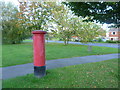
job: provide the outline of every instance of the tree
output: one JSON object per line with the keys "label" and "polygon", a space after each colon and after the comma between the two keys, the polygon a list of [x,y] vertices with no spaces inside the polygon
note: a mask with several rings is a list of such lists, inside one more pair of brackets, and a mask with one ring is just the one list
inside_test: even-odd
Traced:
{"label": "tree", "polygon": [[[62,5],[55,3],[57,2],[26,2],[28,3],[24,2],[20,2],[20,10],[21,12],[18,17],[19,18],[21,19],[21,24],[26,26],[30,31],[31,33],[31,30],[42,30],[40,29],[47,31],[49,30],[47,30],[50,26],[49,27],[50,22],[55,23],[57,25],[57,29],[51,30],[55,34],[56,34],[55,36],[62,38],[65,42],[65,44],[66,46],[68,39],[69,41],[68,37],[69,39],[71,34],[68,24],[69,26],[68,17],[68,11],[64,6],[66,5],[60,4]],[[50,35],[46,35],[47,37]],[[56,32],[58,33],[55,33]]]}
{"label": "tree", "polygon": [[57,4],[54,2],[50,4],[50,5],[52,9],[51,8],[52,16],[52,21],[53,19],[52,23],[53,21],[57,26],[55,27],[57,28],[51,31],[55,34],[55,36],[59,37],[57,38],[62,38],[62,40],[63,40],[65,45],[69,43],[68,42],[71,37],[74,33],[72,28],[71,25],[72,27],[71,22],[71,18],[73,17],[71,17],[69,9],[66,7],[64,6],[66,5],[61,4]]}
{"label": "tree", "polygon": [[1,3],[2,7],[2,39],[3,43],[8,43],[12,44],[19,43],[24,39],[27,37],[24,27],[22,27],[21,24],[20,26],[18,22],[19,22],[18,18],[16,17],[18,12],[18,10],[15,6],[10,3],[6,4],[5,2],[1,2],[2,4]]}
{"label": "tree", "polygon": [[44,28],[44,27],[49,20],[50,18],[50,13],[51,15],[50,11],[49,7],[50,8],[47,3],[48,2],[29,2],[30,1],[28,0],[28,2],[24,2],[20,2],[20,12],[18,16],[18,18],[19,18],[22,25],[27,26],[25,27],[29,30],[30,34],[32,30],[43,30]]}
{"label": "tree", "polygon": [[66,3],[64,3],[64,4],[68,5],[75,15],[84,17],[88,16],[89,18],[84,21],[94,21],[102,23],[113,24],[114,24],[114,27],[120,27],[120,14],[119,16],[120,8],[120,2],[70,2]]}
{"label": "tree", "polygon": [[71,37],[71,36],[75,35],[81,38],[81,41],[86,42],[93,40],[93,38],[94,38],[98,35],[100,34],[100,27],[94,23],[90,22],[82,22],[87,18],[89,17],[84,18],[75,16],[71,13],[70,12],[69,8],[64,6],[63,4],[58,4],[58,5],[54,2],[55,3],[50,3],[50,7],[52,8],[51,10],[52,14],[52,18],[53,22],[57,25],[56,27],[57,29],[50,30],[58,37],[63,39],[61,40],[63,40],[65,45],[69,43],[68,42]]}
{"label": "tree", "polygon": [[[98,25],[94,23],[89,21],[90,22],[83,22],[84,18],[76,17],[74,19],[73,17],[73,22],[75,22],[72,27],[75,29],[75,35],[80,38],[80,42],[87,43],[87,42],[91,42],[94,38],[100,36],[98,35],[102,35],[106,32],[99,27],[101,26],[98,26]],[[88,51],[91,51],[92,49],[90,45],[88,45]]]}
{"label": "tree", "polygon": [[91,42],[95,37],[99,36],[101,31],[100,32],[100,27],[94,23],[90,22],[84,22],[83,24],[82,22],[82,27],[78,30],[77,31],[77,37],[78,35],[81,39],[81,42]]}

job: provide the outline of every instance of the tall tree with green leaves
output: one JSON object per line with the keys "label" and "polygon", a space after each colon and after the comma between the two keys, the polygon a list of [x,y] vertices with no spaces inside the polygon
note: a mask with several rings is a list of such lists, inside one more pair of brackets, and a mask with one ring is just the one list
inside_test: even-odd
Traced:
{"label": "tall tree with green leaves", "polygon": [[13,4],[9,3],[1,2],[2,4],[1,3],[2,7],[1,5],[2,9],[2,42],[4,43],[8,43],[12,44],[19,43],[24,39],[27,37],[26,32],[23,26],[19,25],[19,19],[17,17],[17,13],[19,12],[17,8],[17,6],[16,8]]}
{"label": "tall tree with green leaves", "polygon": [[57,26],[55,27],[57,28],[51,31],[55,34],[56,34],[57,37],[62,39],[63,40],[65,45],[69,43],[68,42],[73,34],[74,34],[73,30],[71,26],[72,25],[71,22],[71,18],[72,18],[70,14],[69,8],[62,4],[58,4],[54,2],[50,4],[52,8],[51,10],[52,14],[52,21],[53,19],[52,23],[53,21]]}
{"label": "tall tree with green leaves", "polygon": [[100,30],[100,27],[94,23],[90,22],[83,22],[86,18],[90,18],[88,17],[84,18],[75,16],[71,13],[68,7],[66,7],[62,4],[58,4],[58,5],[55,2],[51,3],[50,2],[51,9],[52,7],[51,13],[52,11],[52,18],[53,22],[55,22],[57,26],[57,29],[54,29],[52,30],[54,34],[58,37],[63,39],[65,46],[69,40],[71,37],[71,36],[75,35],[81,38],[81,41],[86,42],[93,40],[97,35],[101,34],[99,28]]}
{"label": "tall tree with green leaves", "polygon": [[41,2],[43,1],[39,2],[31,2],[28,0],[28,2],[20,2],[20,12],[18,16],[19,19],[20,17],[20,21],[22,25],[27,26],[25,27],[29,30],[30,34],[32,30],[43,30],[44,29],[45,31],[44,27],[49,20],[50,18],[50,13],[51,15],[49,8],[50,10],[50,8],[47,3],[48,2]]}
{"label": "tall tree with green leaves", "polygon": [[119,16],[120,8],[120,2],[104,2],[100,1],[102,2],[69,2],[64,4],[68,5],[75,15],[84,17],[88,16],[90,18],[88,18],[84,21],[94,21],[102,23],[113,24],[115,24],[112,26],[116,27],[120,27],[120,14]]}
{"label": "tall tree with green leaves", "polygon": [[[105,33],[105,31],[101,29],[102,28],[95,23],[88,21],[90,22],[83,22],[84,18],[78,17],[74,17],[72,21],[70,21],[74,23],[72,27],[73,27],[74,30],[75,28],[75,34],[74,35],[80,38],[80,42],[85,43],[87,43],[93,41],[93,39],[94,39],[100,35],[106,34]],[[91,51],[91,47],[92,46],[88,45],[88,51]]]}

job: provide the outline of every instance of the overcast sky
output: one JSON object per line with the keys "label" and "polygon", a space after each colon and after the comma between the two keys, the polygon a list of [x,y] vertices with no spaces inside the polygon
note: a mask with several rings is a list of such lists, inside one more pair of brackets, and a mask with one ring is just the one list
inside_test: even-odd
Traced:
{"label": "overcast sky", "polygon": [[15,5],[19,5],[18,0],[0,0],[0,1],[9,2],[13,3]]}

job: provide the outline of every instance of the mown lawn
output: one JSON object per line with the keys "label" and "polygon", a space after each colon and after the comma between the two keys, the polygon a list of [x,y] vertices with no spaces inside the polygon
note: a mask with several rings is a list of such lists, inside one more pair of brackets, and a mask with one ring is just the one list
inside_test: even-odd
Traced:
{"label": "mown lawn", "polygon": [[[70,44],[66,46],[62,44],[54,43],[49,43],[47,44],[46,45],[46,60],[50,60],[64,58],[78,57],[81,56],[94,55],[105,54],[118,53],[118,49],[117,48],[103,47],[93,46],[93,50],[92,52],[88,52],[87,47],[87,46],[80,45],[76,45]],[[32,43],[29,42],[29,43],[16,44],[12,45],[3,45],[2,48],[2,65],[3,67],[8,66],[16,65],[20,64],[31,63],[33,62],[33,50]]]}
{"label": "mown lawn", "polygon": [[33,74],[29,74],[25,76],[19,77],[13,79],[3,80],[3,88],[118,88],[118,59],[111,59],[113,60],[100,61],[102,62],[88,63],[84,64],[76,65],[60,68],[53,69],[49,70],[47,70],[47,75],[45,77],[41,78],[35,78]]}

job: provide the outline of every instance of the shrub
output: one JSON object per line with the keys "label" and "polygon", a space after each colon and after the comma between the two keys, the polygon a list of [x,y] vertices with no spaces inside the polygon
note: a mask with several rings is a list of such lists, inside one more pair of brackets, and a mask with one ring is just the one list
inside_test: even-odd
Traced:
{"label": "shrub", "polygon": [[100,38],[99,37],[97,41],[99,42],[103,42],[104,41]]}
{"label": "shrub", "polygon": [[120,43],[120,41],[116,41],[108,40],[105,42],[110,43]]}

